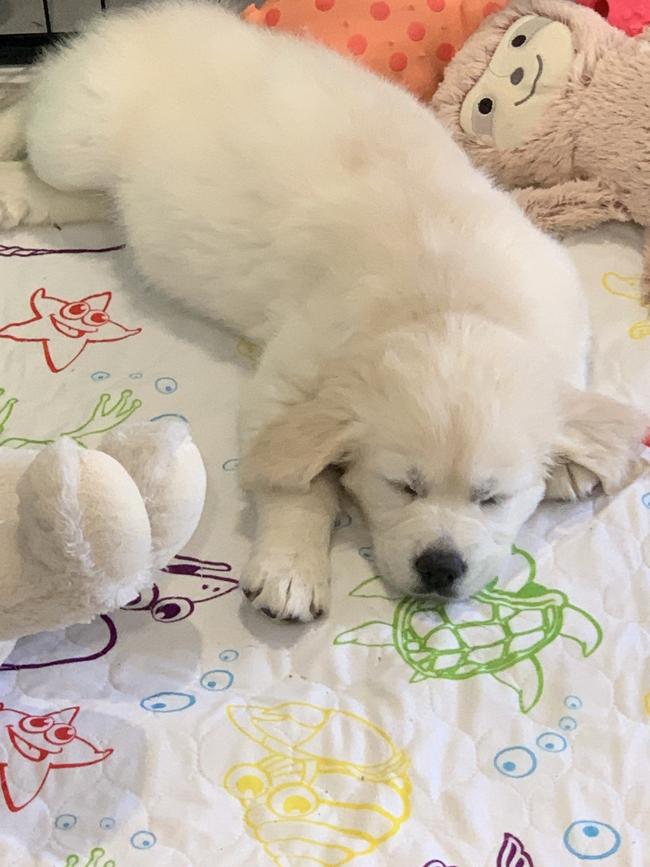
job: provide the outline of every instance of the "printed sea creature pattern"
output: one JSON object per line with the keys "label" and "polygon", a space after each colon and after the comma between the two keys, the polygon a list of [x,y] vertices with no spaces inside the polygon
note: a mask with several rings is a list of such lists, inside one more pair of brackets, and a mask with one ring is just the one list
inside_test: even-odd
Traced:
{"label": "printed sea creature pattern", "polygon": [[513,834],[505,833],[504,838],[497,857],[496,867],[535,867],[532,859],[530,855],[526,850],[521,840]]}
{"label": "printed sea creature pattern", "polygon": [[112,292],[96,293],[70,301],[49,295],[44,288],[38,288],[30,297],[31,318],[9,323],[0,328],[0,337],[23,343],[41,343],[46,363],[51,372],[57,373],[70,366],[90,344],[115,342],[141,333],[141,328],[129,329],[112,319],[108,311],[112,298]]}
{"label": "printed sea creature pattern", "polygon": [[92,248],[40,248],[26,247],[18,245],[8,245],[0,244],[0,257],[11,258],[9,257],[29,258],[37,256],[91,254],[116,252],[124,249],[124,244]]}
{"label": "printed sea creature pattern", "polygon": [[[640,286],[641,276],[625,276],[612,271],[605,273],[602,278],[603,288],[612,295],[628,299],[640,306],[642,295]],[[643,317],[629,326],[628,331],[629,337],[634,340],[640,340],[650,335],[650,321],[647,317]]]}
{"label": "printed sea creature pattern", "polygon": [[[513,834],[505,832],[495,863],[495,867],[535,867],[532,859],[521,840]],[[454,865],[447,864],[438,858],[427,862],[423,867],[454,867]]]}
{"label": "printed sea creature pattern", "polygon": [[10,708],[0,702],[0,747],[2,754],[0,761],[0,784],[6,807],[12,812],[18,812],[28,806],[41,792],[51,772],[82,768],[102,762],[112,754],[112,748],[100,749],[79,735],[74,723],[80,710],[78,706],[66,708],[41,714],[33,714]]}
{"label": "printed sea creature pattern", "polygon": [[63,867],[117,867],[116,863],[112,858],[103,859],[106,854],[104,849],[100,847],[95,847],[90,852],[87,858],[81,857],[75,854],[71,854],[67,856]]}
{"label": "printed sea creature pattern", "polygon": [[[471,602],[440,608],[423,599],[396,599],[368,569],[373,557],[364,521],[352,504],[343,500],[335,524],[330,615],[317,625],[282,627],[251,611],[237,590],[254,525],[238,482],[240,452],[235,419],[241,383],[252,376],[265,351],[261,343],[163,312],[123,268],[130,258],[114,235],[89,226],[8,235],[0,246],[0,446],[37,450],[65,435],[87,449],[97,447],[104,433],[140,418],[189,420],[209,471],[209,502],[198,534],[137,597],[90,623],[22,639],[0,666],[0,859],[16,867],[125,867],[151,864],[206,867],[349,865],[443,867],[646,866],[646,736],[650,729],[647,565],[650,483],[639,478],[621,494],[573,506],[545,506],[526,528],[504,571]],[[590,263],[585,285],[592,296],[595,342],[604,355],[593,370],[598,390],[650,407],[650,377],[644,350],[650,327],[639,301],[638,256],[618,260],[607,254]],[[393,3],[373,0],[374,14],[395,20]],[[429,0],[433,15],[445,2]],[[323,9],[338,0],[316,0]]]}
{"label": "printed sea creature pattern", "polygon": [[[120,610],[127,612],[147,613],[157,624],[177,623],[191,617],[197,604],[219,599],[226,596],[238,587],[239,582],[232,574],[232,566],[228,563],[204,560],[186,555],[176,555],[161,572],[158,582],[147,588]],[[96,661],[112,652],[119,642],[119,630],[116,616],[105,614],[96,618],[87,634],[89,645],[86,649],[79,641],[74,642],[78,652],[73,656],[61,655],[16,660],[14,654],[0,666],[0,671],[21,671],[53,668]]]}
{"label": "printed sea creature pattern", "polygon": [[97,444],[102,435],[129,420],[134,413],[142,406],[142,400],[133,397],[133,392],[129,389],[124,389],[114,401],[109,393],[102,394],[96,402],[86,419],[80,425],[62,431],[53,437],[2,437],[19,401],[16,397],[4,398],[5,390],[0,387],[0,447],[21,448],[39,448],[50,444],[60,437],[70,437],[82,447],[88,447]]}
{"label": "printed sea creature pattern", "polygon": [[142,591],[136,598],[122,608],[127,611],[147,611],[155,621],[167,623],[178,622],[191,616],[197,604],[219,598],[230,593],[238,587],[239,581],[231,575],[232,567],[227,563],[203,560],[188,556],[178,555],[161,572],[171,576],[178,576],[173,583],[179,589],[175,591],[170,582],[166,581],[163,589],[156,583]]}
{"label": "printed sea creature pattern", "polygon": [[[255,763],[236,764],[225,774],[224,787],[242,803],[246,825],[277,867],[298,867],[305,864],[341,865],[373,852],[397,832],[410,813],[411,786],[408,774],[409,760],[386,732],[366,719],[347,711],[292,701],[269,707],[236,705],[228,706],[229,720],[240,732],[263,747],[266,754]],[[362,751],[356,753],[352,744]]]}
{"label": "printed sea creature pattern", "polygon": [[[536,562],[527,552],[513,547],[513,553],[524,558],[528,565],[528,579],[523,587],[515,592],[499,588],[497,578],[474,597],[475,606],[470,619],[456,621],[446,608],[425,598],[405,597],[395,608],[392,622],[371,621],[339,634],[334,640],[337,645],[352,644],[394,648],[412,670],[411,684],[431,679],[464,680],[486,674],[517,692],[520,710],[526,713],[540,701],[544,687],[544,672],[538,657],[540,651],[561,636],[576,641],[584,657],[592,654],[602,642],[602,628],[591,615],[571,603],[563,591],[547,588],[536,582]],[[358,586],[350,595],[360,597],[382,595],[381,578],[372,578]]]}

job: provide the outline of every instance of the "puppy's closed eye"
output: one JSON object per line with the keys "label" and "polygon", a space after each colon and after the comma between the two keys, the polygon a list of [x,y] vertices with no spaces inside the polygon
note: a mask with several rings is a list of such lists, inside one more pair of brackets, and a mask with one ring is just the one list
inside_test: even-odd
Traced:
{"label": "puppy's closed eye", "polygon": [[428,494],[428,489],[421,476],[417,473],[413,472],[408,479],[391,479],[387,478],[386,482],[394,489],[411,499],[426,497]]}
{"label": "puppy's closed eye", "polygon": [[498,495],[494,494],[489,496],[484,497],[477,501],[479,506],[483,508],[491,508],[496,507],[502,505],[506,501],[507,497],[504,495]]}
{"label": "puppy's closed eye", "polygon": [[503,504],[509,497],[505,494],[495,492],[494,483],[487,483],[479,485],[472,489],[470,496],[472,502],[483,508],[494,508]]}
{"label": "puppy's closed eye", "polygon": [[412,499],[418,498],[419,494],[415,487],[410,483],[405,481],[393,480],[388,479],[387,482],[392,488]]}

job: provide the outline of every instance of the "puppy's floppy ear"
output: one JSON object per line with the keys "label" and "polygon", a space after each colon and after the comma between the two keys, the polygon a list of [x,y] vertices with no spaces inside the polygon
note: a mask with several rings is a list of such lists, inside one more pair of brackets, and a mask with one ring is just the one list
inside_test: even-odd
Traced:
{"label": "puppy's floppy ear", "polygon": [[649,418],[635,408],[599,394],[567,387],[561,398],[563,425],[554,452],[558,462],[571,462],[589,470],[599,478],[605,493],[613,493],[624,485],[635,461],[641,456],[642,442],[650,424]]}
{"label": "puppy's floppy ear", "polygon": [[332,406],[320,395],[310,400],[288,406],[284,413],[259,432],[242,458],[240,476],[243,488],[280,487],[306,491],[312,480],[330,464],[342,461],[351,445],[352,437],[352,423],[342,411]]}

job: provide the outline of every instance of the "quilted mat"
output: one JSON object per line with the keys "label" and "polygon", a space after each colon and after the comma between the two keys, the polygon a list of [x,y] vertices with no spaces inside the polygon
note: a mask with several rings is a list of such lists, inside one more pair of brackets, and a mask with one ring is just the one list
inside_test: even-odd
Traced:
{"label": "quilted mat", "polygon": [[[85,625],[22,639],[0,671],[0,866],[7,867],[306,867],[349,864],[362,867],[575,867],[587,861],[611,867],[648,867],[650,846],[650,473],[612,498],[574,506],[544,507],[524,529],[502,574],[472,601],[442,609],[419,600],[391,598],[370,567],[369,539],[354,508],[344,503],[337,521],[333,554],[334,597],[330,617],[312,626],[274,624],[244,605],[237,581],[250,544],[253,515],[238,491],[235,425],[239,383],[253,368],[260,349],[166,304],[142,287],[113,228],[92,226],[13,233],[0,238],[0,446],[41,445],[65,433],[91,448],[103,432],[133,419],[188,418],[209,470],[209,494],[203,521],[193,540],[155,579],[155,586],[136,602]],[[583,235],[570,244],[591,299],[596,336],[594,374],[597,389],[650,408],[650,325],[638,303],[640,236],[630,227]],[[90,342],[51,329],[44,306],[86,301],[110,314]],[[68,727],[66,741],[53,758],[33,717]],[[9,734],[18,723],[29,746],[19,748]]]}

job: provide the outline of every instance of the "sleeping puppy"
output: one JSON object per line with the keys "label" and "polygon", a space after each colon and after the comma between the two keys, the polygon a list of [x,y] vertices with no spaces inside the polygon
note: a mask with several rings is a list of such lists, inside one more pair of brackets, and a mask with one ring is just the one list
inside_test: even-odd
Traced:
{"label": "sleeping puppy", "polygon": [[47,58],[35,72],[29,96],[0,116],[1,149],[7,161],[0,166],[0,203],[5,225],[100,218],[109,210],[102,193],[107,193],[123,224],[141,271],[159,290],[267,346],[259,368],[244,397],[241,415],[242,480],[257,502],[258,529],[242,585],[252,604],[273,617],[308,621],[326,611],[329,597],[329,544],[340,482],[359,502],[368,521],[380,574],[405,594],[434,594],[444,600],[469,596],[492,578],[521,526],[545,496],[570,500],[589,495],[598,484],[610,493],[625,482],[645,429],[645,418],[629,407],[584,390],[589,337],[586,303],[568,253],[528,222],[514,203],[475,169],[433,116],[407,93],[320,46],[246,25],[210,2],[177,2],[110,16]]}

